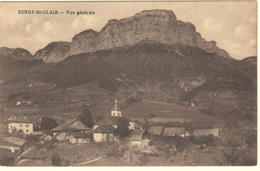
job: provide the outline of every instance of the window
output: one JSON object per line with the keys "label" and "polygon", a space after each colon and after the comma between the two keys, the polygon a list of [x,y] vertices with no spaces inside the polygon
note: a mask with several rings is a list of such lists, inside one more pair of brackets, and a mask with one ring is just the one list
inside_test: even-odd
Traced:
{"label": "window", "polygon": [[114,112],[112,116],[115,116],[115,114]]}
{"label": "window", "polygon": [[22,127],[22,124],[20,124],[20,127]]}
{"label": "window", "polygon": [[29,131],[27,128],[26,130],[27,134]]}
{"label": "window", "polygon": [[26,127],[29,127],[28,123],[27,125],[26,123]]}

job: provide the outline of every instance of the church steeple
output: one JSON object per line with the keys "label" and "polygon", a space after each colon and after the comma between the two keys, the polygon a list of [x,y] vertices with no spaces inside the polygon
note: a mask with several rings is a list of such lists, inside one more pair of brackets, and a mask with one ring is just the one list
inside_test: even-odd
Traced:
{"label": "church steeple", "polygon": [[111,116],[121,117],[121,112],[118,108],[117,103],[117,99],[115,99],[115,104],[112,110],[111,111]]}

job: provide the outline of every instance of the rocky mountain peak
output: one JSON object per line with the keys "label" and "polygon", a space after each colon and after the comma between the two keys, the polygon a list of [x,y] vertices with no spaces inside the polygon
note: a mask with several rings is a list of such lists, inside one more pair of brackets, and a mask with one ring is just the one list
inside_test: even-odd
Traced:
{"label": "rocky mountain peak", "polygon": [[200,34],[196,32],[196,28],[192,23],[188,22],[179,21],[173,12],[169,10],[147,10],[136,14],[132,17],[127,18],[118,20],[113,19],[108,21],[108,22],[99,33],[93,30],[87,30],[82,32],[74,37],[71,43],[71,46],[66,56],[69,56],[82,53],[94,52],[100,50],[104,50],[111,49],[117,47],[131,46],[142,41],[153,41],[168,45],[173,45],[177,43],[179,44],[186,45],[193,47],[198,47],[206,51],[206,52],[215,53],[224,57],[230,58],[228,53],[222,49],[218,48],[215,41],[211,41],[209,42],[202,38]]}
{"label": "rocky mountain peak", "polygon": [[49,63],[56,63],[65,59],[65,55],[67,51],[68,51],[70,47],[70,43],[69,42],[65,42],[62,41],[58,42],[53,42],[49,44],[44,48],[37,51],[34,56],[36,60],[37,59],[41,59],[46,62]]}
{"label": "rocky mountain peak", "polygon": [[3,58],[5,58],[5,60],[28,60],[32,60],[33,58],[33,57],[29,51],[25,49],[21,48],[14,48],[0,47],[0,54],[1,60],[4,60]]}

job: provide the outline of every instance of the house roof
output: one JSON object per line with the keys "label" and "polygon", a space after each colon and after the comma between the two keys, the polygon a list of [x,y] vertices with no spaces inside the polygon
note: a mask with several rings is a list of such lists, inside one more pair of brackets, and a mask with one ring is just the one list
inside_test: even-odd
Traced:
{"label": "house roof", "polygon": [[115,129],[112,125],[102,124],[103,125],[99,125],[96,129],[95,128],[93,132],[96,133],[114,133]]}
{"label": "house roof", "polygon": [[15,120],[10,120],[9,123],[34,123],[30,121],[27,117],[23,116],[20,116],[14,119]]}
{"label": "house roof", "polygon": [[131,137],[130,136],[130,141],[140,141],[143,137],[143,136],[146,131],[147,130],[143,129],[141,130],[137,130],[134,132],[133,133]]}
{"label": "house roof", "polygon": [[77,132],[79,133],[74,133],[70,134],[75,137],[73,138],[92,138],[92,135],[89,133],[81,133]]}
{"label": "house roof", "polygon": [[193,135],[196,136],[206,135],[207,136],[208,135],[219,136],[219,129],[194,129],[193,131]]}
{"label": "house roof", "polygon": [[25,139],[21,138],[13,137],[3,137],[4,140],[9,143],[19,146],[21,146],[26,142]]}
{"label": "house roof", "polygon": [[84,124],[79,121],[75,119],[69,119],[67,120],[61,124],[51,130],[53,132],[67,131],[80,130],[88,130],[91,128],[86,127]]}
{"label": "house roof", "polygon": [[47,134],[43,134],[40,138],[40,140],[45,138],[46,137],[51,137],[51,136]]}
{"label": "house roof", "polygon": [[155,127],[151,127],[148,131],[150,134],[159,135],[161,135],[163,131],[164,127],[162,126],[153,126]]}
{"label": "house roof", "polygon": [[119,117],[117,117],[105,115],[106,116],[104,116],[95,123],[95,125],[109,124],[110,125],[117,125],[117,122]]}
{"label": "house roof", "polygon": [[184,134],[185,132],[185,128],[183,127],[165,127],[162,135],[167,136],[173,136],[175,134]]}

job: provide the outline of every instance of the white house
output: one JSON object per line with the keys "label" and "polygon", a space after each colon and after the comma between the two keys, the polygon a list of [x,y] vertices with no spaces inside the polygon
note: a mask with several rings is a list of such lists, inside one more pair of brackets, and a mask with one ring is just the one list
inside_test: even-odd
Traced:
{"label": "white house", "polygon": [[27,135],[33,133],[33,122],[29,121],[26,117],[20,116],[15,119],[10,121],[9,120],[8,127],[8,131],[11,135],[14,131],[15,130],[21,132],[22,132]]}
{"label": "white house", "polygon": [[93,138],[95,142],[99,142],[112,141],[114,140],[114,134],[115,128],[111,125],[106,125],[105,124],[98,126],[95,130],[94,128],[93,134]]}

